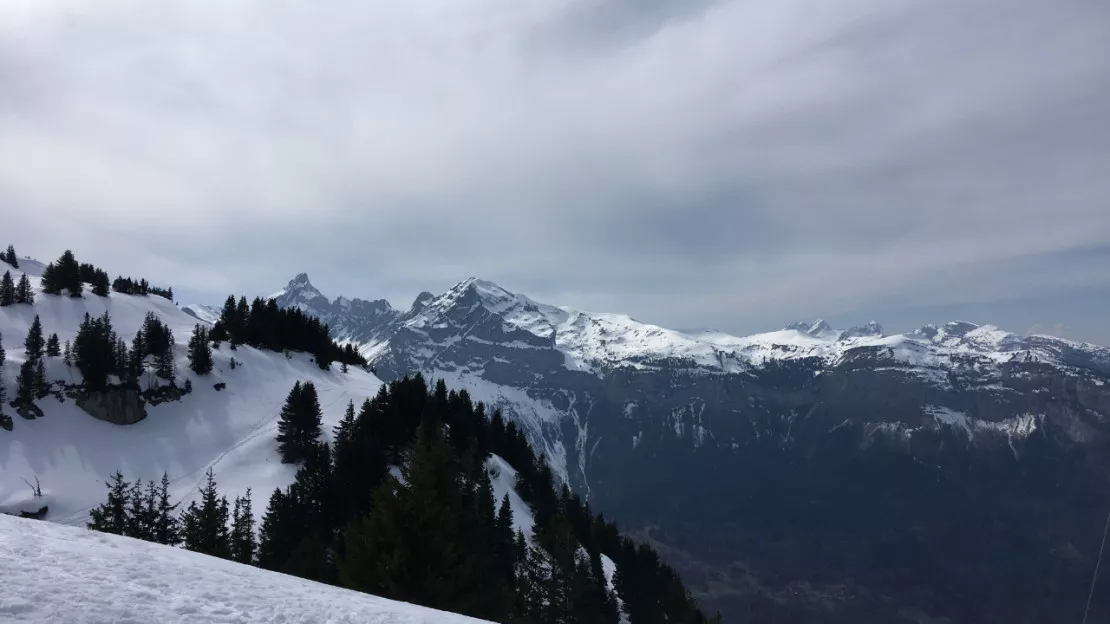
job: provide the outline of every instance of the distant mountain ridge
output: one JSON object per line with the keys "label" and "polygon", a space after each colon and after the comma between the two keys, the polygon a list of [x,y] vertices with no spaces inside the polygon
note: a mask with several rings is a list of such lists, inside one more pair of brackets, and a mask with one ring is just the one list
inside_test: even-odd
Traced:
{"label": "distant mountain ridge", "polygon": [[[273,297],[280,306],[296,306],[325,320],[338,340],[353,342],[385,381],[418,371],[446,381],[514,418],[563,479],[624,525],[639,528],[681,568],[708,608],[719,608],[730,622],[753,612],[784,622],[922,621],[914,613],[957,621],[1044,621],[1069,615],[1071,595],[1058,587],[1082,585],[1093,564],[1088,524],[1110,465],[1110,348],[1041,335],[1024,336],[959,320],[890,336],[875,321],[842,331],[819,319],[750,337],[710,330],[681,333],[623,316],[544,304],[484,280],[469,277],[438,296],[423,292],[404,312],[380,301],[328,299],[301,273]],[[902,565],[923,571],[911,581],[895,573]],[[1037,570],[1059,569],[1050,588]],[[930,557],[945,562],[945,571],[930,572]]]}

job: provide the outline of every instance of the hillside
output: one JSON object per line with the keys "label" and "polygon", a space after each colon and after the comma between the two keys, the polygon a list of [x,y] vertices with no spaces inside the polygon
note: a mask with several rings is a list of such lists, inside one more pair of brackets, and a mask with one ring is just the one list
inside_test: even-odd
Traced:
{"label": "hillside", "polygon": [[[535,620],[554,605],[609,622],[649,622],[665,615],[694,623],[705,621],[674,574],[649,549],[635,545],[555,481],[545,463],[533,453],[513,424],[440,383],[432,391],[419,376],[386,385],[358,365],[324,365],[311,354],[251,347],[251,339],[273,344],[260,320],[274,315],[256,300],[248,321],[235,326],[229,339],[212,341],[213,369],[205,375],[192,372],[185,338],[200,326],[216,330],[192,308],[181,310],[166,297],[123,293],[47,294],[43,264],[25,259],[16,274],[28,278],[35,302],[0,306],[0,326],[7,354],[3,367],[4,388],[10,400],[25,362],[37,361],[23,345],[37,316],[44,335],[65,344],[65,355],[42,355],[44,378],[34,402],[6,401],[0,410],[9,420],[0,434],[0,511],[80,527],[92,520],[101,531],[161,541],[140,529],[145,517],[134,497],[116,512],[107,486],[118,470],[128,496],[138,496],[129,484],[168,477],[167,493],[183,529],[170,543],[225,558],[242,556],[218,545],[221,520],[202,537],[184,523],[194,504],[214,518],[220,513],[203,491],[209,473],[218,481],[218,496],[236,500],[236,524],[240,497],[253,492],[250,562],[273,571],[469,614],[526,613]],[[163,357],[147,356],[134,382],[112,372],[103,390],[82,383],[78,326],[106,313],[120,347],[142,331],[136,343],[152,344],[152,317],[165,324],[175,338],[168,351],[171,373],[163,379]],[[284,415],[293,404],[302,410],[301,386],[319,415],[318,429],[304,458],[289,459],[280,441]],[[574,595],[555,600],[555,581],[551,574],[574,577]],[[381,528],[362,531],[378,522],[395,531],[384,544],[372,545]],[[386,571],[374,562],[405,561],[405,570]],[[430,583],[422,575],[458,579]],[[290,316],[293,329],[310,326]]]}
{"label": "hillside", "polygon": [[[56,332],[63,343],[74,339],[85,312],[97,317],[107,310],[121,338],[129,343],[148,312],[153,312],[171,328],[175,336],[174,361],[179,386],[190,380],[194,391],[183,400],[146,406],[146,419],[124,427],[92,418],[71,400],[42,399],[36,402],[44,415],[31,421],[15,416],[12,433],[0,431],[0,510],[38,509],[26,481],[39,480],[50,507],[50,520],[83,527],[90,507],[103,501],[107,479],[118,469],[128,479],[158,479],[165,472],[170,476],[172,496],[187,503],[195,497],[206,470],[211,467],[228,493],[239,494],[249,487],[261,494],[292,483],[296,466],[280,464],[275,440],[278,410],[296,380],[315,383],[323,410],[325,435],[329,435],[350,399],[359,402],[377,392],[382,382],[357,366],[342,374],[337,366],[323,372],[306,353],[283,354],[242,346],[232,352],[227,345],[213,351],[215,370],[202,378],[188,370],[185,343],[197,320],[162,297],[110,293],[108,297],[85,296],[79,299],[42,295],[39,280],[43,264],[26,259],[21,264],[36,290],[36,304],[0,307],[0,335],[7,352],[2,378],[11,395],[24,354],[22,343],[36,314],[47,335]],[[57,358],[45,358],[48,380],[72,384],[80,381],[80,373]],[[5,404],[0,411],[14,416],[14,410]],[[238,364],[232,370],[229,364],[233,356]],[[224,383],[227,388],[217,391],[213,386]],[[256,506],[259,519],[265,508]],[[11,270],[18,277],[23,271]]]}
{"label": "hillside", "polygon": [[160,624],[193,624],[197,622],[214,622],[306,624],[320,622],[360,624],[461,624],[482,622],[476,619],[368,595],[162,545],[52,523],[16,518],[0,514],[0,569],[4,570],[4,598],[0,599],[0,620],[34,624],[114,622],[156,622]]}

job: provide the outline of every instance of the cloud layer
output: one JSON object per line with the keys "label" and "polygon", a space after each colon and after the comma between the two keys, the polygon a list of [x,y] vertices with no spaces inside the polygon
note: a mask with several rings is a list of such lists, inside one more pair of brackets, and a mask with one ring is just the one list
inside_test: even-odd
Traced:
{"label": "cloud layer", "polygon": [[[69,1],[15,0],[0,5],[0,189],[6,231],[29,252],[54,256],[63,245],[115,272],[140,272],[170,280],[177,290],[216,300],[227,292],[266,292],[304,269],[328,292],[406,300],[477,274],[539,298],[583,308],[625,311],[656,323],[747,331],[799,316],[1011,300],[1110,287],[1110,8],[1092,0],[842,0],[832,3],[785,0],[590,0],[353,2],[130,0]],[[1076,322],[1062,317],[1023,320],[1048,325]]]}

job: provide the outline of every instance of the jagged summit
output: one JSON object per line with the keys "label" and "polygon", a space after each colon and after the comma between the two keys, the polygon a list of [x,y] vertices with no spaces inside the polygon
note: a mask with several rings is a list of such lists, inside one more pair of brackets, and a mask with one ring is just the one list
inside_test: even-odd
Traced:
{"label": "jagged summit", "polygon": [[870,337],[883,337],[885,334],[882,326],[874,320],[862,326],[856,326],[846,330],[835,330],[825,319],[818,319],[812,322],[802,321],[793,322],[787,325],[783,330],[796,331],[817,338],[836,340],[843,340],[851,338]]}

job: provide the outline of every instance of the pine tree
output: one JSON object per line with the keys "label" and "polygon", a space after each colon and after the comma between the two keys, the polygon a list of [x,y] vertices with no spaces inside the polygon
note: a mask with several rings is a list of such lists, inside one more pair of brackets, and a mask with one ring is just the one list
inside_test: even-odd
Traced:
{"label": "pine tree", "polygon": [[19,268],[19,265],[16,253],[13,246],[9,245],[6,251],[0,258],[0,259],[9,264],[14,268]]}
{"label": "pine tree", "polygon": [[26,274],[23,274],[20,279],[16,291],[16,304],[34,304],[34,293],[31,287],[30,282]]}
{"label": "pine tree", "polygon": [[13,305],[17,302],[16,289],[10,270],[6,270],[0,280],[0,307],[5,307]]}
{"label": "pine tree", "polygon": [[46,343],[46,355],[50,357],[57,357],[61,355],[60,341],[57,333],[52,333]]}
{"label": "pine tree", "polygon": [[131,347],[128,358],[130,378],[138,380],[142,375],[145,369],[145,361],[147,349],[144,336],[140,328],[133,338]]}
{"label": "pine tree", "polygon": [[130,484],[123,479],[123,475],[118,470],[112,477],[112,482],[108,485],[108,498],[106,502],[89,512],[90,520],[87,525],[90,529],[98,531],[120,535],[125,535],[128,525],[127,505],[129,500]]}
{"label": "pine tree", "polygon": [[258,549],[258,566],[275,571],[283,571],[291,557],[302,532],[297,503],[293,498],[292,492],[285,492],[276,488],[271,496],[261,524]]}
{"label": "pine tree", "polygon": [[372,511],[364,519],[348,526],[343,534],[343,553],[337,560],[340,581],[346,587],[405,601],[414,601],[430,607],[470,614],[480,610],[483,599],[482,581],[475,549],[484,546],[465,543],[461,522],[444,522],[445,518],[458,519],[467,513],[457,482],[450,449],[437,430],[429,430],[421,426],[402,470],[404,485],[388,476],[375,493]]}
{"label": "pine tree", "polygon": [[100,317],[91,320],[87,312],[79,328],[73,347],[73,355],[75,362],[83,377],[85,388],[92,390],[102,390],[107,384],[107,376],[115,371],[115,351],[117,339],[113,338],[114,333],[108,311]]}
{"label": "pine tree", "polygon": [[302,400],[303,389],[301,383],[297,380],[291,390],[279,415],[277,440],[279,444],[279,450],[283,463],[294,463],[300,460],[301,455],[298,443],[298,437],[299,411]]}
{"label": "pine tree", "polygon": [[35,397],[42,398],[48,394],[50,385],[47,379],[45,368],[43,360],[40,358],[35,361],[34,368]]}
{"label": "pine tree", "polygon": [[185,548],[196,552],[224,558],[230,557],[230,538],[228,529],[229,511],[226,497],[220,497],[212,471],[210,467],[206,474],[206,483],[203,489],[199,490],[201,494],[201,502],[199,506],[194,500],[182,515],[181,522]]}
{"label": "pine tree", "polygon": [[68,290],[70,297],[78,298],[82,296],[83,287],[80,272],[80,266],[71,250],[66,250],[59,259],[57,263],[58,276],[61,288]]}
{"label": "pine tree", "polygon": [[322,413],[315,388],[311,381],[302,385],[298,380],[290,392],[279,416],[278,432],[277,439],[283,463],[298,463],[307,458],[312,451],[321,433]]}
{"label": "pine tree", "polygon": [[153,540],[159,544],[176,545],[181,542],[181,538],[178,518],[173,514],[178,504],[170,504],[168,490],[169,481],[168,475],[164,472],[158,494],[158,498],[156,507],[157,513],[153,533]]}
{"label": "pine tree", "polygon": [[29,359],[24,361],[20,367],[19,373],[17,378],[16,403],[23,405],[31,405],[36,397],[39,387],[35,361]]}
{"label": "pine tree", "polygon": [[371,402],[367,400],[356,418],[353,402],[349,403],[344,416],[334,430],[333,470],[335,486],[336,516],[336,525],[341,526],[370,510],[372,494],[387,473],[387,466],[384,454],[379,444],[366,425],[374,412]]}
{"label": "pine tree", "polygon": [[39,316],[36,314],[25,341],[25,347],[27,359],[32,360],[37,360],[43,357],[45,342],[42,325]]}
{"label": "pine tree", "polygon": [[132,385],[137,383],[137,378],[132,375],[132,367],[130,361],[130,355],[125,341],[121,338],[116,339],[113,357],[113,370],[115,374],[123,380],[125,384]]}
{"label": "pine tree", "polygon": [[108,297],[110,290],[110,279],[108,274],[102,270],[97,269],[94,273],[91,281],[93,294],[102,297]]}
{"label": "pine tree", "polygon": [[157,489],[153,481],[148,481],[146,488],[142,488],[142,484],[140,480],[131,487],[129,495],[125,533],[126,536],[153,542],[157,517],[156,501],[157,497]]}
{"label": "pine tree", "polygon": [[172,350],[168,349],[157,356],[156,363],[155,374],[160,378],[168,380],[172,382],[175,378],[175,364]]}
{"label": "pine tree", "polygon": [[63,353],[64,362],[66,366],[72,366],[72,348],[71,343],[68,339],[65,343]]}
{"label": "pine tree", "polygon": [[207,329],[200,324],[196,324],[188,345],[188,357],[191,370],[198,375],[207,375],[213,370],[213,361],[211,347],[209,343],[209,334]]}
{"label": "pine tree", "polygon": [[254,531],[254,520],[251,499],[251,491],[249,487],[244,497],[235,497],[230,542],[231,558],[235,561],[247,564],[253,564],[257,548]]}

